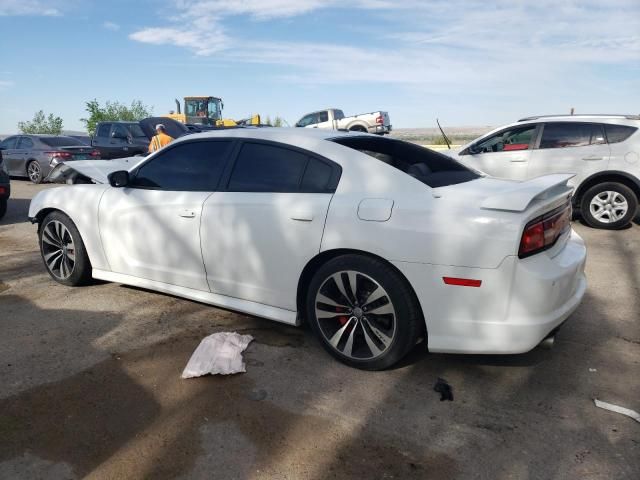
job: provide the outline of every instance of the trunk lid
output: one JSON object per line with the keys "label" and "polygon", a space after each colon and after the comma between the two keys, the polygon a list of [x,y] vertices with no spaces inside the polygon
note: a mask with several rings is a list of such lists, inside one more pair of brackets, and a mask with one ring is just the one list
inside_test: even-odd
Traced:
{"label": "trunk lid", "polygon": [[72,156],[73,160],[88,160],[92,158],[91,155],[96,149],[91,146],[69,146],[59,147],[57,150],[70,153]]}

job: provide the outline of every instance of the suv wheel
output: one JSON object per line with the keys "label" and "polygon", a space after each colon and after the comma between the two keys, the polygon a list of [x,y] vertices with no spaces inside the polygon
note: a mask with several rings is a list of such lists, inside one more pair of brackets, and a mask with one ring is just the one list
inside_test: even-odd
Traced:
{"label": "suv wheel", "polygon": [[616,182],[606,182],[594,186],[587,190],[583,196],[580,204],[582,217],[588,225],[595,228],[610,229],[618,229],[624,227],[630,223],[636,214],[638,203],[637,197],[631,189],[624,185]]}
{"label": "suv wheel", "polygon": [[406,281],[398,272],[381,261],[360,255],[344,255],[331,260],[321,267],[314,276],[307,291],[306,311],[308,320],[323,346],[329,353],[347,365],[366,370],[380,370],[391,366],[405,356],[416,344],[423,331],[424,322],[415,295]]}

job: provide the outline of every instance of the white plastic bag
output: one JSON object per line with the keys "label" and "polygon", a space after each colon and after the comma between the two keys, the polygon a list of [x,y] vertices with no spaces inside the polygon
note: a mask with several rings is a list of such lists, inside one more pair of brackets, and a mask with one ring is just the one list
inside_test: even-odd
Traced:
{"label": "white plastic bag", "polygon": [[242,372],[246,372],[245,365],[242,358],[242,353],[253,339],[252,335],[240,335],[234,332],[219,332],[208,336],[203,339],[192,355],[181,376],[183,378],[190,378],[197,377],[208,374],[222,374],[224,375]]}

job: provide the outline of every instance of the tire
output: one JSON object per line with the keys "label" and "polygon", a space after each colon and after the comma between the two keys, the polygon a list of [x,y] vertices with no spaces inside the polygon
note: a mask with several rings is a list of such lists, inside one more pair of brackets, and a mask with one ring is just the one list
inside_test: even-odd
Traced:
{"label": "tire", "polygon": [[360,132],[362,132],[367,133],[367,129],[365,127],[358,125],[357,125],[350,128],[349,131]]}
{"label": "tire", "polygon": [[32,183],[37,184],[42,183],[43,179],[42,170],[39,163],[34,160],[28,162],[26,170],[28,178],[30,179]]}
{"label": "tire", "polygon": [[1,219],[5,216],[7,209],[8,200],[7,199],[4,199],[0,200],[0,219]]}
{"label": "tire", "polygon": [[632,190],[625,185],[615,182],[605,182],[594,186],[588,189],[581,198],[580,207],[582,218],[591,227],[603,229],[619,229],[628,225],[635,217],[638,205],[638,199]]}
{"label": "tire", "polygon": [[91,265],[82,239],[75,225],[69,217],[61,212],[55,211],[48,214],[41,223],[38,233],[41,254],[45,267],[52,278],[59,283],[69,286],[77,286],[89,283],[91,279]]}
{"label": "tire", "polygon": [[[333,356],[347,365],[365,370],[381,370],[390,367],[402,359],[417,343],[424,331],[424,321],[415,295],[409,284],[395,269],[379,260],[360,255],[351,254],[334,258],[319,268],[309,284],[306,301],[306,317],[325,349]],[[352,291],[355,277],[355,296]]]}

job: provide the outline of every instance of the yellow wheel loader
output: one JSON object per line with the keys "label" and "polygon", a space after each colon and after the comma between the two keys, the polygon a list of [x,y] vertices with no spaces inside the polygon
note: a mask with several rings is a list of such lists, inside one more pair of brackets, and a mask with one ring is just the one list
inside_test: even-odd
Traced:
{"label": "yellow wheel loader", "polygon": [[222,119],[222,110],[224,106],[221,98],[210,96],[190,96],[184,98],[184,113],[182,113],[180,102],[175,98],[176,110],[164,116],[185,124],[208,125],[218,127],[233,127],[241,125],[260,125],[261,121],[259,113],[248,118],[239,120],[227,119]]}

